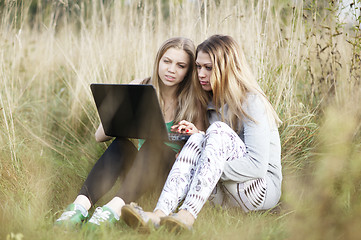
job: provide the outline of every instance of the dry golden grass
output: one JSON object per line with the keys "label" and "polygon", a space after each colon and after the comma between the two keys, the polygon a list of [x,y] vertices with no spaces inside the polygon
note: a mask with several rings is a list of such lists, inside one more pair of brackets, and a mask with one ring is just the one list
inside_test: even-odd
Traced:
{"label": "dry golden grass", "polygon": [[[223,1],[210,0],[194,1],[159,0],[129,1],[81,1],[77,4],[70,1],[0,1],[0,172],[0,239],[23,239],[44,239],[137,239],[145,238],[120,224],[110,231],[103,231],[95,235],[84,231],[66,232],[52,229],[54,218],[75,196],[93,164],[107,145],[95,143],[93,136],[98,120],[89,87],[90,83],[98,82],[117,83],[150,76],[156,51],[161,43],[169,37],[184,36],[193,39],[196,45],[214,33],[231,35],[241,44],[257,78],[284,122],[281,127],[283,172],[285,177],[281,209],[279,213],[253,213],[248,215],[232,210],[216,210],[206,206],[196,223],[194,232],[175,237],[162,230],[147,235],[148,239],[240,239],[324,239],[355,239],[359,236],[360,210],[360,124],[361,120],[360,99],[360,28],[349,29],[338,24],[335,10],[325,8],[322,13],[304,1]],[[147,208],[152,208],[156,198],[154,194],[143,198],[139,201]]]}

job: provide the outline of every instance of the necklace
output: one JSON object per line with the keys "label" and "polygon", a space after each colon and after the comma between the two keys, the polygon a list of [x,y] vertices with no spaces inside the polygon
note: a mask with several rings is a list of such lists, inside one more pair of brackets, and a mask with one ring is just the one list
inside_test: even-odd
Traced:
{"label": "necklace", "polygon": [[[174,97],[172,101],[163,111],[163,115],[165,118],[166,114],[170,108],[172,106],[173,106],[174,101]],[[164,106],[166,105],[165,103]]]}

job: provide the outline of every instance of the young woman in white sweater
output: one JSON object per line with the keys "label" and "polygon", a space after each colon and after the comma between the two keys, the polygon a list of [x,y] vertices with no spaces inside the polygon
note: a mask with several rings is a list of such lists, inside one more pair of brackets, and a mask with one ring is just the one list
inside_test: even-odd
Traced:
{"label": "young woman in white sweater", "polygon": [[145,212],[133,203],[122,208],[122,216],[126,223],[132,227],[147,231],[149,223],[165,225],[172,229],[191,228],[201,209],[208,199],[215,204],[242,208],[246,212],[274,208],[280,199],[282,178],[281,165],[281,151],[278,127],[280,121],[272,106],[254,78],[241,49],[231,36],[215,35],[209,38],[199,45],[196,51],[196,64],[199,82],[206,93],[205,98],[208,103],[207,112],[209,126],[206,132],[199,131],[192,122],[182,121],[173,129],[177,131],[193,133],[178,156],[166,181],[154,212]]}

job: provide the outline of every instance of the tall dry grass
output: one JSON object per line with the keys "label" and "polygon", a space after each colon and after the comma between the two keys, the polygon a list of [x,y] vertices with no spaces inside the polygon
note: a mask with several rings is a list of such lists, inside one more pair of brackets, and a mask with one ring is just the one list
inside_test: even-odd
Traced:
{"label": "tall dry grass", "polygon": [[[317,1],[217,1],[213,0],[193,1],[163,1],[159,0],[127,1],[51,1],[0,1],[0,82],[0,238],[19,239],[64,239],[93,239],[138,239],[142,237],[121,224],[109,232],[105,231],[96,236],[82,231],[64,233],[53,230],[52,224],[59,211],[72,201],[95,161],[107,145],[94,143],[93,133],[99,122],[88,85],[95,82],[126,83],[133,79],[150,76],[155,54],[161,43],[169,37],[182,36],[192,38],[197,45],[213,33],[230,34],[241,44],[257,78],[284,122],[280,127],[284,181],[281,213],[256,213],[245,215],[233,210],[228,211],[214,210],[207,206],[201,213],[194,232],[176,237],[161,230],[148,235],[150,239],[166,238],[237,239],[241,236],[248,239],[341,238],[355,239],[359,234],[358,226],[360,213],[360,117],[360,28],[344,26],[338,20],[337,6],[330,4],[319,6]],[[156,198],[155,194],[140,200],[149,209]]]}

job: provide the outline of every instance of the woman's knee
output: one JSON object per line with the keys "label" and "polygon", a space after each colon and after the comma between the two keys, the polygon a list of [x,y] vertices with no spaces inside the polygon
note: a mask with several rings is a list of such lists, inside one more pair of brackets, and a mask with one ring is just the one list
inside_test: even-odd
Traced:
{"label": "woman's knee", "polygon": [[224,131],[228,132],[232,132],[233,130],[225,123],[221,121],[217,121],[213,123],[212,123],[207,130],[207,132],[205,133],[210,134],[212,132],[217,132],[221,130],[221,131],[226,132]]}
{"label": "woman's knee", "polygon": [[133,151],[137,149],[136,148],[132,142],[129,139],[125,138],[116,138],[110,145],[109,147],[114,147],[123,151],[126,149],[127,150]]}
{"label": "woman's knee", "polygon": [[198,143],[202,142],[204,138],[204,134],[202,133],[195,133],[191,135],[187,142],[194,142]]}

